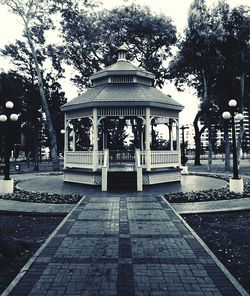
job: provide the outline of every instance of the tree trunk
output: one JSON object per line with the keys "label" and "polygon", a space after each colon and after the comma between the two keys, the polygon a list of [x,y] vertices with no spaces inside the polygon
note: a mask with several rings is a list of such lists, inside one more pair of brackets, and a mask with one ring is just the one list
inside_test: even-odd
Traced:
{"label": "tree trunk", "polygon": [[39,142],[38,136],[37,127],[35,131],[34,144],[34,171],[39,171],[39,145],[38,140]]}
{"label": "tree trunk", "polygon": [[34,59],[35,67],[38,79],[39,91],[43,108],[44,113],[45,111],[46,119],[46,123],[48,131],[50,144],[50,150],[52,161],[52,166],[54,171],[58,171],[59,169],[59,162],[57,152],[57,142],[55,130],[54,130],[50,113],[47,100],[45,95],[43,81],[41,72],[37,58],[36,52],[34,47],[33,42],[30,36],[29,28],[28,28],[26,24],[25,29],[27,38],[31,51],[33,59]]}
{"label": "tree trunk", "polygon": [[[247,104],[246,108],[247,106],[248,116],[248,131],[249,129],[248,137],[248,141],[247,152],[249,155],[250,151],[250,103],[249,100]],[[249,99],[250,101],[250,98]]]}
{"label": "tree trunk", "polygon": [[208,172],[212,171],[211,170],[212,162],[212,153],[213,155],[212,146],[212,129],[210,121],[208,124]]}
{"label": "tree trunk", "polygon": [[196,115],[193,123],[195,131],[195,137],[194,135],[195,145],[195,154],[194,165],[197,166],[201,165],[200,159],[201,149],[201,135],[204,131],[205,130],[205,126],[203,126],[201,130],[199,130],[198,121],[201,115],[201,110],[199,110]]}
{"label": "tree trunk", "polygon": [[203,84],[203,100],[206,101],[207,99],[208,93],[207,80],[205,74],[205,70],[206,69],[202,68],[202,72]]}

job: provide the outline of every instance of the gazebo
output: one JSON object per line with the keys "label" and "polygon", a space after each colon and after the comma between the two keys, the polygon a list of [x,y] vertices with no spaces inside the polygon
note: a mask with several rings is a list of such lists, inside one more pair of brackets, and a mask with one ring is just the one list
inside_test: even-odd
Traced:
{"label": "gazebo", "polygon": [[[102,191],[107,191],[111,182],[115,182],[115,176],[120,176],[123,182],[129,177],[129,182],[133,180],[138,191],[143,191],[143,185],[180,181],[181,172],[180,166],[179,119],[179,112],[184,108],[178,102],[154,87],[154,74],[134,65],[126,59],[127,49],[123,46],[119,48],[117,62],[106,68],[97,72],[90,77],[92,85],[87,91],[61,107],[61,109],[65,114],[65,126],[64,181],[69,182],[93,185],[101,185]],[[109,120],[122,121],[137,128],[133,135],[134,145],[131,149],[110,149],[107,139],[111,131],[107,132],[107,124]],[[161,124],[167,128],[168,140],[167,149],[154,150],[152,143],[152,127]],[[80,137],[82,129],[89,135],[89,140]]]}

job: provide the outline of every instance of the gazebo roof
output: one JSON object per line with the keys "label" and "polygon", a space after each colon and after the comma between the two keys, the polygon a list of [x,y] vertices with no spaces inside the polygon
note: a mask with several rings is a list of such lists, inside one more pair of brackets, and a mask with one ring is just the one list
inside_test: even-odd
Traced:
{"label": "gazebo roof", "polygon": [[134,65],[130,62],[126,60],[118,60],[117,62],[106,68],[101,70],[90,76],[91,81],[93,81],[100,78],[111,75],[134,75],[144,77],[146,77],[153,80],[156,76],[154,74],[146,70],[142,67],[138,67]]}
{"label": "gazebo roof", "polygon": [[153,87],[148,86],[140,84],[106,84],[99,86],[93,87],[71,101],[65,104],[61,107],[62,111],[74,110],[83,108],[94,107],[101,106],[99,107],[120,106],[151,106],[177,110],[181,111],[184,107],[169,96],[163,93],[159,90]]}
{"label": "gazebo roof", "polygon": [[137,67],[130,62],[126,60],[126,50],[123,45],[118,51],[118,58],[117,62],[110,66],[97,72],[90,77],[93,84],[94,85],[85,92],[71,101],[65,104],[61,108],[62,111],[68,111],[86,108],[97,107],[108,107],[119,106],[132,107],[136,106],[140,107],[157,107],[181,111],[184,107],[169,96],[152,86],[154,81],[155,75],[141,67]]}

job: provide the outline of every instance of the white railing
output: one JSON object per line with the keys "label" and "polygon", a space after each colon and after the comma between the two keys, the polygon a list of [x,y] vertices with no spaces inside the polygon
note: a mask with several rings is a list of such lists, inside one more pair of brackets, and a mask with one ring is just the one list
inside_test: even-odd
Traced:
{"label": "white railing", "polygon": [[[130,151],[121,153],[120,151],[116,152],[118,153],[110,152],[106,156],[104,151],[99,151],[97,157],[97,168],[101,168],[105,162],[105,156],[106,158],[106,163],[120,163],[122,164],[128,162],[132,162],[138,164],[144,168],[146,168],[147,160],[145,151],[139,151],[135,158],[135,153]],[[93,151],[66,151],[65,154],[65,167],[72,168],[82,168],[93,169]],[[151,151],[151,168],[177,167],[179,164],[179,151],[176,150],[172,151]]]}
{"label": "white railing", "polygon": [[176,166],[176,168],[179,164],[179,151],[175,150],[176,151],[151,151],[151,166],[152,168],[169,167]]}
{"label": "white railing", "polygon": [[[65,167],[72,168],[83,168],[92,169],[93,167],[93,151],[66,151],[65,154]],[[97,160],[97,168],[102,167],[102,166],[104,162],[104,153],[103,151],[99,151],[98,153]]]}
{"label": "white railing", "polygon": [[135,151],[133,150],[110,150],[109,153],[109,162],[112,164],[117,164],[130,163],[134,163],[135,161]]}
{"label": "white railing", "polygon": [[[163,150],[159,151],[151,151],[151,163],[150,167],[153,168],[173,167],[177,167],[179,164],[179,151],[176,150],[172,151],[166,151]],[[144,167],[145,169],[147,162],[146,153],[145,151],[141,151],[140,156],[140,162],[143,168]]]}

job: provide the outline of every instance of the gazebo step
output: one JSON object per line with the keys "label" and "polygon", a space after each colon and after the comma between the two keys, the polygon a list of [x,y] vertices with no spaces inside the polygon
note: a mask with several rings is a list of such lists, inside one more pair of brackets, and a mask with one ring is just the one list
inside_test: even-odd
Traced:
{"label": "gazebo step", "polygon": [[136,190],[136,172],[108,172],[108,190],[113,189],[117,189]]}

